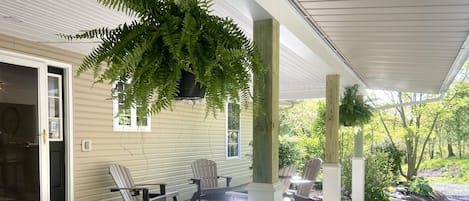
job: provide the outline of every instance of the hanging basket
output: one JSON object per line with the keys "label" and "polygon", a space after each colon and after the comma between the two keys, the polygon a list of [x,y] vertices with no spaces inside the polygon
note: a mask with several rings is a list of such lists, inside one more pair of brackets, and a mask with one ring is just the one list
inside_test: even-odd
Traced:
{"label": "hanging basket", "polygon": [[174,98],[177,100],[193,100],[200,99],[205,97],[205,94],[206,88],[202,86],[198,83],[195,80],[195,75],[191,73],[186,71],[182,71],[181,73],[181,77],[179,85],[179,91],[176,97]]}

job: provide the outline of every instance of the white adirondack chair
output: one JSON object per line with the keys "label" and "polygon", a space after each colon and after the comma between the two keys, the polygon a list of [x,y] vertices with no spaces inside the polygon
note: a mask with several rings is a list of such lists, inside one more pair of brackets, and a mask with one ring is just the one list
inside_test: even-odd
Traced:
{"label": "white adirondack chair", "polygon": [[304,201],[319,200],[316,198],[310,197],[311,190],[315,182],[322,165],[322,160],[318,158],[314,158],[306,162],[305,166],[303,168],[303,173],[301,178],[299,179],[292,179],[291,182],[297,185],[296,191],[292,190],[288,190],[288,192],[293,193],[293,199],[296,201]]}
{"label": "white adirondack chair", "polygon": [[[205,159],[198,159],[191,164],[193,174],[193,178],[190,178],[192,182],[197,185],[197,191],[193,195],[191,201],[206,199],[209,200],[221,200],[225,196],[225,192],[229,190],[230,184],[232,177],[220,176],[217,173],[217,167],[215,162],[211,160]],[[218,179],[225,178],[226,180],[226,186],[222,187],[218,186]]]}
{"label": "white adirondack chair", "polygon": [[[117,187],[118,188],[112,188],[111,192],[121,191],[120,192],[124,200],[125,201],[164,201],[168,198],[173,198],[173,201],[177,201],[177,197],[178,193],[177,191],[173,192],[166,192],[166,184],[135,184],[128,168],[125,167],[118,164],[112,164],[109,169],[112,176]],[[150,192],[148,186],[159,186],[160,190],[160,193],[154,193]]]}
{"label": "white adirondack chair", "polygon": [[283,186],[283,187],[282,191],[284,196],[292,197],[291,196],[293,195],[288,191],[291,184],[291,181],[292,177],[296,175],[296,166],[292,165],[287,165],[289,166],[284,167],[279,170],[279,181]]}
{"label": "white adirondack chair", "polygon": [[[296,192],[294,194],[294,200],[297,201],[306,201],[317,200],[317,198],[314,198],[310,197],[310,194],[313,186],[316,181],[316,178],[321,168],[322,164],[322,160],[318,158],[308,160],[303,169],[302,180],[298,185]],[[307,180],[306,182],[304,181]]]}

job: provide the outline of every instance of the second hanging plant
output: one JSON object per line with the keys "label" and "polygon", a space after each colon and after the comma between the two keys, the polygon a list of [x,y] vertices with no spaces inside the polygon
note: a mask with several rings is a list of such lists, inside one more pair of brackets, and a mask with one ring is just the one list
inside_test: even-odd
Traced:
{"label": "second hanging plant", "polygon": [[369,105],[365,103],[363,99],[358,98],[359,85],[355,84],[355,85],[345,88],[345,91],[341,99],[341,103],[339,109],[339,121],[341,125],[346,126],[357,126],[365,124],[371,121],[372,114],[373,108]]}

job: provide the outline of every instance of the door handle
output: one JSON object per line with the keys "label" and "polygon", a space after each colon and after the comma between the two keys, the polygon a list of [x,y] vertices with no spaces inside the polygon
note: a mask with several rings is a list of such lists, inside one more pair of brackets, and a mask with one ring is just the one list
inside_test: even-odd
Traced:
{"label": "door handle", "polygon": [[43,129],[43,135],[42,133],[43,139],[43,144],[46,144],[46,140],[47,134],[46,133],[46,129]]}

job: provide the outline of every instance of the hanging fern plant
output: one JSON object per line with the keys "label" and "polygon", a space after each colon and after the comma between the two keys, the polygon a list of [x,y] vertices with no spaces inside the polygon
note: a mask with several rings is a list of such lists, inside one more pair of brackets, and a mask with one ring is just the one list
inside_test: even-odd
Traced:
{"label": "hanging fern plant", "polygon": [[339,121],[341,125],[346,126],[357,126],[365,124],[371,121],[372,113],[372,107],[364,102],[363,100],[358,98],[358,94],[359,85],[355,84],[355,85],[346,88],[343,96],[341,99],[341,104],[339,110]]}
{"label": "hanging fern plant", "polygon": [[182,72],[188,72],[194,75],[195,82],[206,89],[205,97],[208,111],[214,111],[224,108],[224,104],[227,100],[247,103],[252,97],[250,90],[250,85],[252,74],[262,73],[264,69],[259,54],[254,45],[237,25],[231,19],[218,17],[210,14],[211,0],[97,0],[103,5],[136,17],[134,21],[122,24],[113,29],[107,28],[98,28],[75,35],[59,35],[70,40],[99,38],[103,42],[88,55],[84,59],[78,70],[78,75],[86,71],[93,71],[97,82],[115,83],[116,82],[129,83],[121,95],[127,106],[136,103],[150,106],[146,113],[157,113],[171,106],[180,89],[180,81]]}

